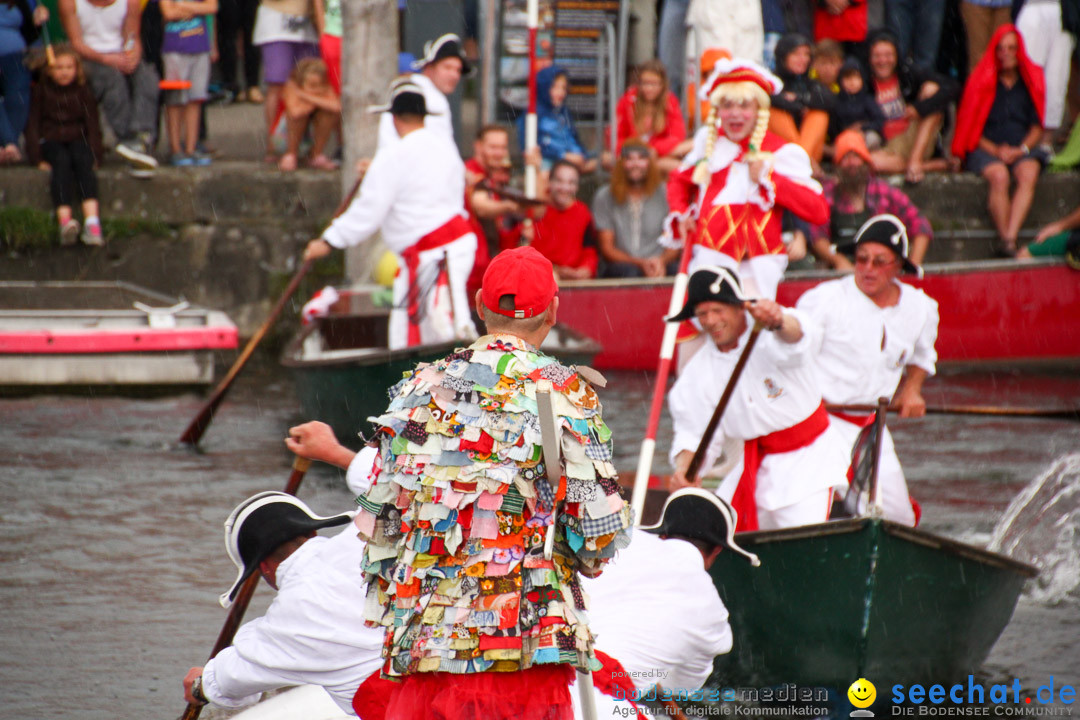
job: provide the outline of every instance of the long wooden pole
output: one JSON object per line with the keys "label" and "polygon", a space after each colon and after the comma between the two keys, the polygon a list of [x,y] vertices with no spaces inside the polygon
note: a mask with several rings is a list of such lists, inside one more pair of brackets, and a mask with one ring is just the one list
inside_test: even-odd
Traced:
{"label": "long wooden pole", "polygon": [[691,482],[695,481],[699,473],[709,446],[732,395],[737,382],[746,364],[760,334],[762,327],[760,322],[755,321],[754,325],[746,345],[733,370],[726,387],[707,426],[686,472],[686,479]]}
{"label": "long wooden pole", "polygon": [[[667,322],[665,326],[645,437],[641,447],[631,500],[631,505],[635,524],[641,523],[645,500],[655,452],[656,440],[661,411],[672,366],[679,324]],[[688,238],[684,238],[684,244],[679,267],[674,283],[666,317],[670,317],[678,313],[684,302],[688,281],[688,266],[691,258],[693,245]]]}
{"label": "long wooden pole", "polygon": [[[539,5],[538,0],[526,0],[529,62],[528,95],[528,103],[525,121],[525,149],[527,158],[537,145],[537,84],[536,80],[537,68],[537,32],[539,21]],[[528,198],[533,199],[537,198],[537,168],[530,163],[526,163],[525,170],[525,193]]]}
{"label": "long wooden pole", "polygon": [[[947,414],[1016,417],[1029,417],[1051,419],[1073,420],[1080,421],[1080,408],[1070,408],[1050,409],[1023,407],[1003,407],[971,405],[926,406],[926,414]],[[869,404],[858,404],[838,405],[830,404],[825,407],[830,412],[873,412],[878,410],[878,406]],[[898,412],[902,409],[897,405],[890,405],[886,408],[888,412]]]}
{"label": "long wooden pole", "polygon": [[[208,659],[213,659],[220,652],[231,645],[261,576],[257,571],[246,579],[237,594]],[[304,477],[311,464],[311,460],[298,456],[293,461],[292,471],[287,482],[284,492],[295,496]],[[204,706],[189,703],[180,720],[197,720]]]}
{"label": "long wooden pole", "polygon": [[[305,261],[297,271],[263,323],[249,341],[226,375],[179,438],[179,443],[197,445],[206,430],[212,422],[216,411],[230,389],[233,383],[254,352],[256,348],[276,322],[289,300],[299,287],[300,283],[313,266],[313,261]],[[334,213],[335,218],[342,214],[348,207],[359,188],[363,177],[357,179],[352,189],[344,198]]]}

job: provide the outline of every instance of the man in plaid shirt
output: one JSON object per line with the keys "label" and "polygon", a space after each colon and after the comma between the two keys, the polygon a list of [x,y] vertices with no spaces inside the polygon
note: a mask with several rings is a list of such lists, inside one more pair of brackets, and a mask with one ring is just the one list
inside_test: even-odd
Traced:
{"label": "man in plaid shirt", "polygon": [[861,133],[854,130],[848,130],[837,136],[835,155],[838,173],[837,179],[827,179],[822,182],[823,193],[832,210],[829,224],[812,226],[810,235],[814,254],[835,269],[852,270],[853,266],[848,258],[834,251],[831,246],[850,243],[857,229],[869,218],[881,214],[892,214],[904,223],[911,245],[909,259],[917,265],[921,265],[932,237],[932,226],[903,191],[872,175],[871,157]]}

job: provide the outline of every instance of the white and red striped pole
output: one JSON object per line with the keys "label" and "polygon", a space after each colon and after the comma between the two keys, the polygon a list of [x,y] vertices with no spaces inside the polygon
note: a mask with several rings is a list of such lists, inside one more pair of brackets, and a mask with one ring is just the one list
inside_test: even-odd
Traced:
{"label": "white and red striped pole", "polygon": [[[670,374],[679,325],[679,323],[666,323],[661,348],[658,368],[645,437],[642,444],[631,500],[635,525],[640,525],[655,451],[657,430],[665,396],[667,380]],[[685,238],[678,273],[675,278],[667,316],[678,314],[683,305],[688,283],[688,267],[692,253],[692,243],[689,238]]]}
{"label": "white and red striped pole", "polygon": [[[539,18],[539,5],[538,0],[526,0],[529,62],[528,95],[528,103],[525,124],[525,134],[524,145],[527,157],[537,145],[537,85],[536,81],[537,69],[537,33]],[[535,199],[537,195],[537,168],[529,163],[525,164],[525,193],[528,198]]]}

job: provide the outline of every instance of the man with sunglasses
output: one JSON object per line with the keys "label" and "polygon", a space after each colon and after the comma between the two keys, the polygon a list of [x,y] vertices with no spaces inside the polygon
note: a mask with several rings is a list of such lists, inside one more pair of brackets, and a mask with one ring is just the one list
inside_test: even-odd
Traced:
{"label": "man with sunglasses", "polygon": [[[800,298],[796,306],[823,327],[823,338],[818,363],[822,394],[827,404],[875,404],[879,397],[895,398],[901,417],[922,417],[926,410],[921,388],[926,378],[935,372],[938,305],[926,293],[898,280],[902,272],[921,274],[921,269],[909,259],[909,243],[904,223],[894,215],[884,214],[872,217],[859,228],[852,243],[839,247],[838,251],[854,257],[855,274],[818,285]],[[917,524],[917,509],[911,500],[891,437],[887,428],[881,440],[878,480],[886,518],[909,525]],[[873,423],[875,415],[833,412],[833,425],[847,438],[849,448],[854,445],[862,429]]]}

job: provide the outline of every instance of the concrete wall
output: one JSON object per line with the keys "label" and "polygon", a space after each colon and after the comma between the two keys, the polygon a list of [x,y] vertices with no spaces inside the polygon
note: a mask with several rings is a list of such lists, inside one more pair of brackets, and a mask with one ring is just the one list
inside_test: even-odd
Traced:
{"label": "concrete wall", "polygon": [[[15,254],[9,251],[0,266],[0,280],[124,280],[228,312],[246,337],[263,322],[274,300],[298,266],[303,247],[331,217],[340,200],[338,173],[304,171],[286,174],[245,163],[221,163],[209,168],[185,172],[162,170],[151,180],[134,179],[121,168],[107,168],[99,173],[103,218],[125,217],[165,222],[166,233],[110,240],[107,248],[59,247],[57,239]],[[27,168],[5,168],[0,174],[0,206],[51,210],[45,173]],[[308,285],[313,289],[340,279],[340,259],[335,262],[321,263]]]}
{"label": "concrete wall", "polygon": [[[132,179],[123,168],[106,167],[100,174],[103,216],[136,218],[165,222],[167,233],[112,240],[105,249],[60,248],[56,239],[19,253],[6,249],[0,268],[0,280],[125,280],[228,312],[246,337],[257,328],[296,267],[305,242],[321,230],[341,200],[338,173],[303,171],[287,174],[254,163],[220,163],[204,169],[162,170],[151,180]],[[928,259],[933,262],[990,257],[993,239],[985,206],[986,186],[979,178],[965,175],[932,176],[916,187],[903,187],[930,218],[937,234]],[[1028,222],[1029,231],[1068,212],[1080,202],[1080,174],[1043,175]],[[0,173],[0,207],[23,206],[50,211],[46,174],[30,168],[4,168]],[[318,273],[297,296],[305,297],[320,286],[340,279],[340,260],[318,265]]]}

